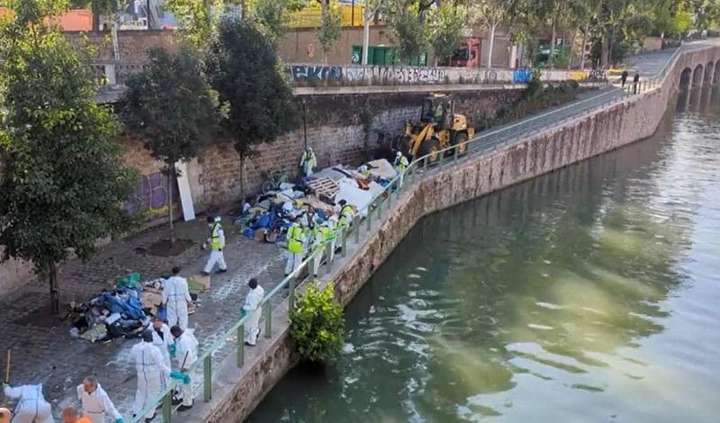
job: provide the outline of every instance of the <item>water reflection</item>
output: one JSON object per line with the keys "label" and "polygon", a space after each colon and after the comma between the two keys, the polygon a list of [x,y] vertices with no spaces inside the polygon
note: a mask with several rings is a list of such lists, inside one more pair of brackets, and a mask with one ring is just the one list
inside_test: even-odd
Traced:
{"label": "water reflection", "polygon": [[[718,99],[712,95],[689,113],[666,119],[654,138],[424,219],[360,293],[347,310],[349,332],[348,345],[341,361],[322,375],[311,369],[297,368],[267,397],[250,421],[336,422],[470,421],[497,418],[503,421],[712,421],[720,364],[715,358],[720,345],[720,317],[713,306],[720,300],[718,289],[720,267],[716,260],[720,222],[719,124]],[[678,98],[680,109],[689,100]]]}

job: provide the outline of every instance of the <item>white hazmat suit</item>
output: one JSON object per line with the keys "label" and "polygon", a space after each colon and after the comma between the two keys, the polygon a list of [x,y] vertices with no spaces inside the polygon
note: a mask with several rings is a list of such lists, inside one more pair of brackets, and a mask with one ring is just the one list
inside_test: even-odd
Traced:
{"label": "white hazmat suit", "polygon": [[[135,363],[138,381],[135,399],[133,407],[133,414],[137,415],[142,412],[145,408],[151,405],[153,401],[157,400],[158,396],[165,387],[164,383],[169,377],[170,369],[166,366],[162,354],[158,348],[150,342],[143,341],[133,346],[131,350],[131,355]],[[152,418],[155,414],[155,409],[151,409],[146,413],[145,418]]]}
{"label": "white hazmat suit", "polygon": [[248,345],[255,346],[260,332],[259,326],[259,322],[262,312],[261,302],[265,294],[263,289],[259,284],[255,288],[250,290],[246,297],[243,309],[249,316],[245,324],[245,341]]}
{"label": "white hazmat suit", "polygon": [[18,401],[13,413],[12,423],[54,423],[52,416],[50,404],[44,398],[42,391],[42,384],[36,385],[26,385],[14,387],[5,384],[4,391],[5,398],[17,399]]}
{"label": "white hazmat suit", "polygon": [[[169,326],[165,324],[163,324],[160,329],[162,336],[158,332],[153,326],[152,330],[153,340],[153,344],[159,349],[163,357],[165,364],[167,368],[172,368],[170,354],[170,347],[173,343],[173,338],[171,334]],[[169,384],[169,379],[164,382]]]}
{"label": "white hazmat suit", "polygon": [[[175,357],[180,371],[186,372],[193,364],[197,359],[197,353],[198,343],[193,334],[189,331],[185,331],[182,335],[175,339],[176,351],[176,355]],[[192,385],[192,379],[187,383],[183,383],[179,385],[180,395],[182,398],[182,404],[188,407],[192,406],[193,402]]]}
{"label": "white hazmat suit", "polygon": [[82,405],[83,414],[91,419],[92,423],[106,423],[106,415],[110,415],[114,420],[121,419],[122,415],[117,410],[107,394],[99,383],[95,391],[91,393],[86,392],[82,384],[77,387],[78,399],[81,401]]}
{"label": "white hazmat suit", "polygon": [[164,281],[163,288],[163,301],[166,305],[168,326],[171,327],[177,325],[184,331],[188,329],[188,304],[193,301],[190,295],[187,280],[179,276],[172,276]]}

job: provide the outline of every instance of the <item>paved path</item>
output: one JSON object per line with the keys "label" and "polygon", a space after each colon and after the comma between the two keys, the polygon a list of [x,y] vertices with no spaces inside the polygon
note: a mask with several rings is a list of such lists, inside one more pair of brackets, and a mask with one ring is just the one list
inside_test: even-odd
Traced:
{"label": "paved path", "polygon": [[[108,344],[93,344],[69,337],[68,324],[47,316],[48,293],[44,282],[32,282],[21,290],[0,300],[0,318],[4,335],[0,341],[0,351],[13,348],[12,383],[44,383],[46,396],[52,403],[56,413],[74,398],[74,387],[86,374],[95,374],[125,415],[129,414],[135,387],[134,370],[129,362],[129,350],[136,341],[118,339]],[[152,256],[144,253],[151,244],[165,235],[164,228],[152,229],[124,240],[113,242],[86,264],[73,259],[61,267],[60,282],[63,303],[86,300],[102,289],[109,287],[114,279],[128,270],[139,271],[144,279],[158,277],[175,265],[183,266],[185,275],[196,274],[204,263],[205,255],[198,247],[206,235],[206,225],[201,222],[178,224],[178,237],[195,240],[196,244],[177,257],[165,258]],[[225,255],[231,271],[221,277],[213,277],[211,292],[200,295],[200,307],[190,320],[203,347],[210,345],[220,338],[238,318],[238,312],[246,291],[245,282],[251,277],[258,277],[267,292],[282,279],[282,251],[274,245],[260,243],[243,238],[229,222],[225,222],[229,240]],[[609,87],[589,94],[575,102],[500,128],[489,130],[481,135],[483,142],[473,144],[471,153],[477,154],[514,139],[520,135],[586,112],[623,95],[619,88]],[[651,74],[660,70],[672,52],[662,52],[640,57],[634,62],[644,73]],[[217,351],[213,358],[219,361],[233,350],[229,348]]]}

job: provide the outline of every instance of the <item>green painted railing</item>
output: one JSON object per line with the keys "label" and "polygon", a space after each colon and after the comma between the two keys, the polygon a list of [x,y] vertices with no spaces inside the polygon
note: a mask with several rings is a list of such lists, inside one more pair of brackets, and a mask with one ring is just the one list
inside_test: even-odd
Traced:
{"label": "green painted railing", "polygon": [[[389,211],[403,192],[419,178],[433,169],[452,165],[471,156],[509,146],[539,129],[530,123],[570,109],[581,110],[585,104],[591,104],[586,110],[552,121],[552,126],[562,126],[571,121],[592,114],[597,110],[621,103],[630,97],[661,89],[666,76],[668,66],[676,60],[680,52],[679,48],[658,74],[637,84],[637,94],[631,81],[624,89],[615,89],[523,120],[519,122],[484,132],[463,144],[456,145],[418,158],[409,165],[404,174],[396,177],[381,192],[374,196],[368,206],[359,211],[348,228],[340,235],[341,257],[346,257],[351,242],[357,246],[361,243],[361,232],[369,233],[379,226],[384,211]],[[230,353],[220,354],[224,349],[234,349],[237,367],[242,368],[245,363],[244,333],[247,316],[241,318],[217,340],[204,348],[189,372],[193,380],[202,380],[202,398],[208,403],[213,397],[213,355],[220,355],[219,360],[229,357]],[[287,276],[265,296],[261,303],[264,322],[264,338],[271,338],[273,325],[273,300],[281,303],[286,288],[289,310],[293,307],[298,290],[306,279],[303,275],[311,273],[312,260],[328,256],[327,246],[323,251],[316,251],[303,261],[299,268]],[[163,422],[169,423],[173,417],[172,394],[178,383],[172,379],[169,386],[154,398],[149,398],[145,409],[139,415],[127,420],[133,423],[144,422],[144,415],[161,408]],[[594,104],[600,98],[609,97],[606,101]],[[325,264],[326,272],[332,263],[328,260]],[[181,414],[177,419],[184,420]]]}

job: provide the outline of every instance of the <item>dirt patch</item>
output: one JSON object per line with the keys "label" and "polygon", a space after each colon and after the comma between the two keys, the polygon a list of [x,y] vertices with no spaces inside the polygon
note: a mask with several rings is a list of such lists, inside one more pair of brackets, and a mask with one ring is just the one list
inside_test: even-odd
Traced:
{"label": "dirt patch", "polygon": [[32,312],[14,321],[13,323],[22,326],[29,326],[45,328],[54,328],[64,326],[66,323],[61,320],[65,313],[65,309],[61,307],[61,311],[60,315],[56,315],[52,314],[51,309],[49,305],[45,305],[36,309]]}
{"label": "dirt patch", "polygon": [[[151,244],[147,249],[135,249],[140,254],[148,254],[161,257],[171,257],[180,255],[195,244],[194,241],[187,239],[176,239],[174,243],[171,244],[168,239],[163,239]],[[138,251],[142,250],[142,252]]]}

